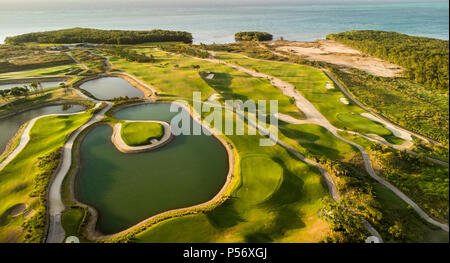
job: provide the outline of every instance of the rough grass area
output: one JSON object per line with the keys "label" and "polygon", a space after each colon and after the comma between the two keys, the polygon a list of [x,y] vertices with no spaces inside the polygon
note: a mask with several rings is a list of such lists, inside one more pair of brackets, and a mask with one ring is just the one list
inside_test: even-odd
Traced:
{"label": "rough grass area", "polygon": [[85,212],[82,208],[78,207],[74,208],[66,209],[62,214],[61,222],[64,229],[66,233],[66,237],[69,236],[78,236],[78,230],[79,226],[81,223],[85,214]]}
{"label": "rough grass area", "polygon": [[318,156],[325,156],[332,159],[344,159],[348,157],[348,155],[353,155],[357,152],[357,149],[349,144],[337,139],[334,135],[324,128],[320,126],[312,124],[293,124],[281,123],[280,128],[281,133],[296,143],[291,144],[301,153],[305,155],[312,154]]}
{"label": "rough grass area", "polygon": [[151,140],[155,139],[160,140],[164,134],[164,129],[162,125],[158,123],[144,122],[125,122],[122,126],[121,135],[126,144],[130,146],[139,146],[151,144]]}
{"label": "rough grass area", "polygon": [[448,147],[449,129],[449,98],[448,94],[430,90],[423,86],[404,79],[382,78],[378,78],[355,70],[349,73],[335,69],[333,73],[348,89],[356,98],[376,111],[396,123],[408,129],[443,143]]}
{"label": "rough grass area", "polygon": [[[84,113],[80,114],[67,116],[56,116],[46,117],[37,121],[29,134],[31,138],[27,145],[12,162],[7,165],[4,169],[0,171],[0,183],[1,187],[0,196],[0,243],[13,233],[18,232],[14,240],[16,242],[41,242],[44,234],[45,216],[45,196],[46,186],[50,176],[59,161],[58,154],[59,150],[63,145],[68,135],[83,124],[91,117],[91,113]],[[19,203],[23,203],[28,205],[29,209],[33,209],[37,212],[31,217],[25,220],[22,216],[16,217],[10,217],[7,209]],[[22,230],[24,226],[27,230]]]}

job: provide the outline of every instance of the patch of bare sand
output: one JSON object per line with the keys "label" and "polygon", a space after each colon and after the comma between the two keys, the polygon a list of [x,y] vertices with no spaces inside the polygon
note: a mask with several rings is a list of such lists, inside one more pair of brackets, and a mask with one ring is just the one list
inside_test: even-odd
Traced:
{"label": "patch of bare sand", "polygon": [[34,215],[36,211],[33,209],[31,209],[27,211],[23,214],[23,218],[25,219],[29,218]]}
{"label": "patch of bare sand", "polygon": [[20,236],[20,232],[16,230],[10,229],[11,230],[7,230],[7,233],[4,235],[3,239],[0,239],[0,243],[17,243],[19,240]]}
{"label": "patch of bare sand", "polygon": [[24,212],[27,207],[27,205],[23,203],[22,203],[14,205],[11,209],[10,207],[10,215],[11,217],[15,217],[18,216]]}
{"label": "patch of bare sand", "polygon": [[272,45],[276,46],[276,50],[279,51],[289,52],[313,61],[321,61],[338,65],[355,68],[377,76],[388,77],[392,77],[401,76],[403,69],[402,67],[378,58],[364,55],[359,51],[332,40],[318,40],[314,42],[291,42],[287,41],[279,42],[273,42]]}

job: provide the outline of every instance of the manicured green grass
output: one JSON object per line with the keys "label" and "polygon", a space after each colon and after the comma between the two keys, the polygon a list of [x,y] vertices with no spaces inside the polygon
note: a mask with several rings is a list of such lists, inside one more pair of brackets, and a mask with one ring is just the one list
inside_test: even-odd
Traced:
{"label": "manicured green grass", "polygon": [[268,74],[281,79],[295,86],[298,91],[308,100],[334,125],[339,128],[345,128],[355,131],[360,131],[366,133],[374,133],[384,137],[390,140],[391,132],[380,124],[367,119],[358,115],[366,111],[351,103],[348,105],[344,104],[338,99],[345,97],[340,90],[336,89],[329,90],[325,88],[326,83],[331,81],[324,73],[317,69],[307,66],[280,62],[264,61],[246,58],[238,55],[222,52],[218,52],[217,58],[261,72]]}
{"label": "manicured green grass", "polygon": [[142,122],[125,122],[122,126],[121,135],[126,144],[130,146],[138,146],[151,144],[150,143],[151,140],[155,139],[159,140],[164,134],[164,129],[162,125],[158,123]]}
{"label": "manicured green grass", "polygon": [[[374,183],[374,190],[376,198],[380,203],[384,216],[381,223],[390,224],[397,222],[401,222],[403,229],[403,237],[406,241],[413,242],[422,242],[426,243],[430,242],[435,243],[449,243],[449,237],[448,233],[426,223],[404,202],[390,190],[383,186],[377,183]],[[403,241],[393,237],[386,230],[380,233],[384,238],[386,242],[403,242]],[[382,231],[383,227],[375,226],[380,231]]]}
{"label": "manicured green grass", "polygon": [[332,72],[347,88],[358,100],[371,107],[382,115],[388,118],[397,124],[408,129],[448,145],[449,129],[449,99],[448,94],[439,93],[423,86],[404,79],[374,78],[369,75],[358,72],[351,73],[335,70]]}
{"label": "manicured green grass", "polygon": [[[68,135],[87,121],[91,116],[90,112],[81,114],[66,116],[56,116],[46,117],[37,121],[30,132],[31,138],[27,145],[4,169],[0,171],[0,183],[1,187],[0,196],[0,216],[1,220],[0,225],[0,242],[6,238],[13,232],[20,228],[24,221],[33,222],[41,222],[41,220],[45,220],[39,212],[44,211],[44,206],[39,197],[30,197],[30,194],[36,189],[36,184],[40,184],[45,183],[40,180],[38,182],[36,178],[46,171],[42,170],[38,165],[38,159],[58,150],[62,147]],[[10,217],[7,213],[8,209],[19,203],[23,203],[27,204],[29,209],[33,209],[38,212],[32,217],[26,220],[21,217]],[[32,233],[32,242],[38,242],[42,237],[44,230],[44,226],[42,225]],[[22,230],[17,237],[17,242],[22,242],[26,241],[25,234]]]}
{"label": "manicured green grass", "polygon": [[329,194],[320,174],[317,170],[297,159],[280,146],[264,147],[259,145],[260,136],[241,136],[233,135],[228,137],[233,143],[239,155],[239,162],[235,175],[237,183],[228,200],[220,206],[209,212],[176,218],[161,222],[137,235],[133,241],[138,242],[318,242],[326,236],[329,230],[329,225],[318,217],[318,211],[321,206],[321,198]]}
{"label": "manicured green grass", "polygon": [[319,156],[325,156],[332,159],[345,159],[350,154],[357,152],[357,149],[349,144],[338,139],[326,129],[320,126],[312,124],[294,124],[280,123],[280,132],[287,137],[296,142],[291,144],[294,146],[300,146],[296,149],[303,154],[307,155],[310,153]]}

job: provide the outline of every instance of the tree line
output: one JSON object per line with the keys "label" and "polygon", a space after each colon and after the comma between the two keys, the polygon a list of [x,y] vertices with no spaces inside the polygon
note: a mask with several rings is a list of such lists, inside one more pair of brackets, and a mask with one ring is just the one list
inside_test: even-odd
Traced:
{"label": "tree line", "polygon": [[252,31],[254,32],[239,32],[235,33],[235,41],[269,41],[273,40],[273,36],[269,33],[265,32],[258,32]]}
{"label": "tree line", "polygon": [[423,37],[411,36],[394,32],[365,30],[363,31],[351,31],[335,34],[327,35],[327,39],[331,39],[352,47],[357,49],[369,55],[379,57],[388,61],[402,66],[406,68],[405,77],[438,91],[448,93],[449,83],[449,41]]}
{"label": "tree line", "polygon": [[[28,96],[33,93],[36,94],[43,91],[43,87],[41,83],[37,81],[33,82],[28,85],[26,85],[14,87],[10,89],[4,89],[0,90],[0,97],[1,97],[6,100],[9,96],[16,97]],[[67,88],[67,85],[64,83],[60,83],[59,87],[62,88]]]}
{"label": "tree line", "polygon": [[66,29],[50,31],[29,33],[6,38],[4,43],[11,44],[17,44],[33,42],[42,43],[58,43],[63,44],[78,43],[114,44],[136,44],[150,42],[177,42],[192,43],[192,36],[190,33],[182,31],[155,30],[145,31],[117,30],[105,30],[85,28],[69,28],[71,29]]}
{"label": "tree line", "polygon": [[131,61],[142,63],[154,62],[155,60],[153,56],[152,55],[148,56],[144,54],[138,53],[137,51],[124,48],[119,46],[118,46],[113,47],[108,49],[105,49],[106,52],[114,56],[115,56],[126,59],[126,60]]}

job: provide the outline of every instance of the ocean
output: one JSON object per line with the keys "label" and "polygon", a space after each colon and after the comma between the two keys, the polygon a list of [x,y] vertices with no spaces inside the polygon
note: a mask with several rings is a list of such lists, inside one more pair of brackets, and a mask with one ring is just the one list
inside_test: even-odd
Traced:
{"label": "ocean", "polygon": [[449,2],[431,2],[427,1],[411,3],[405,2],[398,3],[368,4],[324,4],[316,5],[312,4],[255,6],[229,6],[187,7],[156,7],[152,5],[143,5],[137,6],[129,5],[124,0],[122,6],[99,5],[94,8],[82,4],[64,8],[57,8],[48,5],[40,7],[28,8],[20,8],[2,7],[0,2],[0,43],[3,43],[5,37],[24,33],[74,27],[87,27],[105,29],[134,29],[139,30],[158,29],[181,30],[193,33],[195,43],[226,43],[234,41],[234,33],[240,31],[264,31],[272,33],[275,38],[282,37],[287,40],[308,41],[325,38],[326,34],[352,30],[359,30],[366,29],[392,31],[415,35],[449,40]]}

